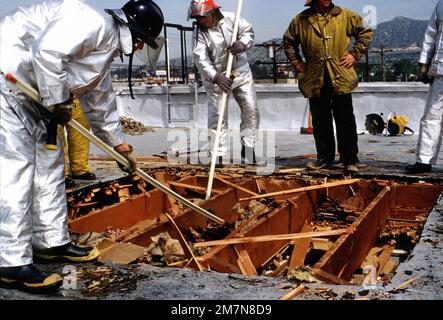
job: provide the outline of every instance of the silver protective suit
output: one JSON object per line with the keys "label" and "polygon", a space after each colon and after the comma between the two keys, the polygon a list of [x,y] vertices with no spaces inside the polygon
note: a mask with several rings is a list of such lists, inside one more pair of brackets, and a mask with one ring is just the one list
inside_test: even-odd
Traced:
{"label": "silver protective suit", "polygon": [[[228,56],[228,48],[231,44],[235,17],[233,13],[227,12],[223,12],[224,17],[214,28],[197,28],[194,37],[196,40],[193,55],[194,61],[200,72],[208,97],[208,127],[213,138],[217,129],[219,110],[219,102],[223,93],[219,87],[213,83],[215,76],[226,71]],[[233,71],[236,75],[232,88],[232,93],[234,98],[239,105],[241,110],[241,144],[247,147],[254,147],[256,142],[256,132],[259,126],[260,121],[255,88],[251,70],[247,58],[246,51],[234,57]],[[252,48],[254,43],[254,32],[250,23],[249,23],[241,17],[239,27],[238,40],[242,41],[248,49]],[[228,153],[227,140],[228,118],[226,109],[220,139],[220,147],[218,150],[218,156],[224,156]]]}
{"label": "silver protective suit", "polygon": [[[27,7],[21,7],[1,18],[0,23],[0,68],[4,74],[11,73],[40,91],[45,107],[64,102],[73,95],[79,96],[86,115],[95,134],[110,145],[114,146],[125,142],[121,128],[109,70],[112,59],[121,52],[128,54],[133,49],[130,31],[125,27],[116,25],[112,17],[101,10],[96,10],[80,0],[51,0]],[[61,144],[57,151],[44,149],[46,130],[43,117],[30,100],[7,83],[2,75],[0,79],[0,267],[20,266],[32,263],[32,247],[47,248],[63,245],[70,241],[67,225],[67,204],[64,183],[64,162]]]}
{"label": "silver protective suit", "polygon": [[430,87],[426,101],[424,113],[420,123],[420,129],[417,146],[416,157],[417,162],[427,164],[434,164],[436,163],[442,140],[443,120],[443,26],[443,1],[440,0],[437,5],[432,15],[425,33],[422,50],[419,62],[425,64],[429,64],[429,75],[435,78]]}

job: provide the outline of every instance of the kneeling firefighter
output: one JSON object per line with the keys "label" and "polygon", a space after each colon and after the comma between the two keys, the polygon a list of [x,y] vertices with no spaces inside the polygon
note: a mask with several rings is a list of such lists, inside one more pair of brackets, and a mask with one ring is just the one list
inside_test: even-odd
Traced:
{"label": "kneeling firefighter", "polygon": [[[79,247],[71,243],[67,222],[67,202],[64,181],[64,161],[61,147],[50,150],[45,149],[47,113],[44,107],[53,107],[54,111],[51,118],[63,126],[70,120],[72,99],[79,98],[94,133],[126,158],[130,165],[126,170],[133,173],[137,164],[130,145],[126,141],[120,125],[115,96],[113,92],[110,65],[114,58],[123,54],[131,56],[146,43],[153,48],[157,47],[155,40],[163,28],[164,21],[162,11],[152,0],[130,0],[121,9],[104,11],[95,9],[82,0],[50,0],[26,7],[20,7],[0,20],[0,67],[2,72],[0,79],[0,285],[35,292],[48,292],[57,290],[63,282],[59,274],[46,275],[34,266],[34,258],[50,261],[82,262],[95,260],[99,254],[98,249]],[[5,75],[10,73],[38,90],[42,98],[41,105],[35,103],[9,83]]]}

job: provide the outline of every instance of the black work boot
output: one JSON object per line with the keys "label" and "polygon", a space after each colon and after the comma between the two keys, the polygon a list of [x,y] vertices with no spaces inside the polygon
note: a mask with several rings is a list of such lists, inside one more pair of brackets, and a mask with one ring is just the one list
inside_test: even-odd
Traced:
{"label": "black work boot", "polygon": [[324,159],[321,158],[314,162],[311,161],[306,164],[306,166],[308,169],[309,170],[314,170],[327,169],[331,167],[332,165],[332,161],[329,162]]}
{"label": "black work boot", "polygon": [[50,293],[55,292],[59,289],[63,282],[63,278],[58,274],[47,275],[40,271],[32,264],[29,265],[13,267],[0,267],[0,286],[6,288],[12,288],[33,293]]}
{"label": "black work boot", "polygon": [[222,156],[218,156],[217,159],[215,167],[218,168],[222,168],[224,167],[223,163],[222,159],[223,161],[223,157]]}
{"label": "black work boot", "polygon": [[67,243],[67,244],[60,246],[50,248],[46,249],[40,249],[34,248],[34,258],[40,262],[90,262],[96,260],[100,254],[100,252],[97,248],[87,247],[82,247],[76,246],[71,243]]}
{"label": "black work boot", "polygon": [[75,183],[76,184],[74,180],[68,177],[65,177],[65,188],[67,189],[75,187]]}
{"label": "black work boot", "polygon": [[256,158],[255,151],[253,147],[247,147],[243,145],[241,151],[241,163],[244,164],[257,164]]}
{"label": "black work boot", "polygon": [[432,171],[432,166],[431,164],[427,164],[416,162],[415,164],[406,166],[405,169],[408,173],[414,174],[421,173],[427,173]]}
{"label": "black work boot", "polygon": [[351,174],[356,174],[358,173],[358,169],[357,164],[353,163],[354,164],[349,164],[345,165],[345,169],[346,173],[350,174],[353,175]]}
{"label": "black work boot", "polygon": [[96,180],[96,175],[94,173],[88,172],[86,172],[79,175],[72,175],[73,179],[84,180]]}

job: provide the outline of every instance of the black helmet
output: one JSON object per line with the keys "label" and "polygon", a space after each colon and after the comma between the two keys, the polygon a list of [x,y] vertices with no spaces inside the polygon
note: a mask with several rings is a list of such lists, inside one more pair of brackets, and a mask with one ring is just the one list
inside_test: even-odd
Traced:
{"label": "black helmet", "polygon": [[152,48],[157,49],[158,46],[155,40],[159,35],[164,25],[164,18],[160,7],[151,0],[131,0],[122,7],[122,10],[126,16],[128,22],[126,22],[113,10],[106,9],[105,11],[110,14],[121,23],[125,25],[130,29],[134,44],[137,39],[139,39],[144,42]]}
{"label": "black helmet", "polygon": [[[164,25],[164,18],[160,7],[151,0],[130,0],[119,10],[105,9],[105,11],[111,15],[120,23],[128,27],[131,32],[133,47],[137,40],[138,39],[142,41],[154,49],[158,49],[158,45],[155,40],[159,35]],[[132,67],[134,51],[134,47],[132,52],[129,56],[128,79],[131,98],[134,98],[132,87]],[[124,13],[127,19],[127,22],[120,16]]]}

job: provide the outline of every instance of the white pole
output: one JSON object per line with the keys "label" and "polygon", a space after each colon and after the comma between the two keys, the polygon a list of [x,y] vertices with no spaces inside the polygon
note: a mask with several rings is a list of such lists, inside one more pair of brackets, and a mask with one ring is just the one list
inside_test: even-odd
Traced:
{"label": "white pole", "polygon": [[[222,125],[228,96],[230,92],[223,92],[221,102],[219,105],[219,115],[217,128],[216,135],[214,141],[212,154],[210,171],[208,183],[206,193],[206,200],[210,199],[212,188],[218,151]],[[242,9],[243,0],[239,0],[238,3],[231,42],[231,46],[237,39],[241,11]],[[234,55],[229,51],[228,56],[228,61],[225,76],[230,77],[232,69]]]}

